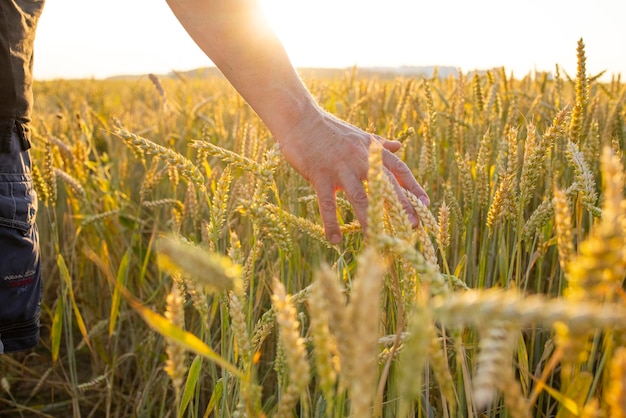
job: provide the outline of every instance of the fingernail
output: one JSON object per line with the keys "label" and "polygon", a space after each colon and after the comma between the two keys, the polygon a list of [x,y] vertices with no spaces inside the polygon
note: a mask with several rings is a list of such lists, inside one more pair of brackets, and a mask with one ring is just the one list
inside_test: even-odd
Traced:
{"label": "fingernail", "polygon": [[430,204],[430,198],[429,200],[428,196],[422,195],[419,199],[425,206],[429,206]]}
{"label": "fingernail", "polygon": [[338,234],[333,234],[330,239],[331,244],[336,245],[340,244],[341,242],[341,236]]}

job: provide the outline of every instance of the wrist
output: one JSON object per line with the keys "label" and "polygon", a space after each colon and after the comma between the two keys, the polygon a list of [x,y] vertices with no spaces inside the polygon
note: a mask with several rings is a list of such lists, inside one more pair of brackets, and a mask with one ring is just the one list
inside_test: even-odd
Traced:
{"label": "wrist", "polygon": [[275,113],[275,121],[267,123],[269,129],[272,134],[281,147],[297,139],[307,135],[306,133],[312,130],[324,120],[326,113],[315,103],[311,97],[307,94],[307,98],[302,100],[284,101],[281,102],[282,111]]}

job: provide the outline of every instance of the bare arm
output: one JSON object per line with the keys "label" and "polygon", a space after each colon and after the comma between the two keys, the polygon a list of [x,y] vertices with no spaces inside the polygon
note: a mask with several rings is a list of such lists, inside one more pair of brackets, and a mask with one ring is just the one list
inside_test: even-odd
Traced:
{"label": "bare arm", "polygon": [[[367,133],[334,117],[321,109],[315,102],[293,68],[282,45],[262,16],[257,0],[167,0],[170,7],[190,36],[217,66],[264,122],[279,144],[287,161],[312,184],[316,192],[327,238],[334,244],[340,243],[341,235],[336,214],[336,190],[343,189],[352,205],[359,222],[366,228],[367,196],[362,184],[367,175],[368,145],[371,140],[380,141],[384,148],[383,163],[398,192],[403,186],[428,204],[428,197],[412,175],[408,167],[392,153],[399,149],[400,144]],[[399,196],[413,224],[417,224],[417,217],[406,197],[400,192]]]}

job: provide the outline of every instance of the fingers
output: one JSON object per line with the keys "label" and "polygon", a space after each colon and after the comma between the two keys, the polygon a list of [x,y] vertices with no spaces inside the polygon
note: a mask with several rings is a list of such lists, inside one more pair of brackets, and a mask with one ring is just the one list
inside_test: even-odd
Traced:
{"label": "fingers", "polygon": [[[326,185],[318,186],[316,189],[318,204],[326,237],[331,244],[336,245],[340,243],[342,239],[342,235],[337,216],[337,208],[335,191],[334,187]],[[367,229],[367,219],[368,197],[363,185],[357,177],[352,177],[349,181],[345,181],[342,188],[348,200],[352,206],[354,213],[365,233]]]}
{"label": "fingers", "polygon": [[331,244],[338,245],[342,241],[342,236],[337,217],[337,208],[335,190],[332,185],[326,184],[316,186],[316,190],[318,201],[318,205],[324,228],[326,237]]}
{"label": "fingers", "polygon": [[[383,150],[383,165],[395,178],[399,184],[413,194],[427,206],[430,205],[430,200],[426,192],[416,180],[408,166],[404,162],[387,150]],[[408,201],[400,190],[399,196],[401,196],[401,201],[404,206],[403,198]]]}
{"label": "fingers", "polygon": [[368,205],[368,196],[362,182],[357,178],[355,177],[344,183],[344,192],[353,209],[354,213],[360,224],[364,233],[367,231],[367,221],[368,217],[367,213]]}
{"label": "fingers", "polygon": [[402,146],[401,142],[388,140],[386,139],[381,137],[377,137],[377,138],[382,145],[384,149],[385,149],[393,153],[399,151]]}
{"label": "fingers", "polygon": [[419,223],[419,219],[415,210],[413,206],[403,191],[403,189],[398,182],[394,176],[389,170],[385,168],[384,170],[389,179],[402,206],[408,217],[409,221],[413,227],[417,227]]}

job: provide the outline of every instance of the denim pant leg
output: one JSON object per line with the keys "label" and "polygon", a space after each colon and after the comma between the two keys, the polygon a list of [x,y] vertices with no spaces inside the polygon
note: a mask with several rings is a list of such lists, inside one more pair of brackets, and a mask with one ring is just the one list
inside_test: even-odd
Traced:
{"label": "denim pant leg", "polygon": [[14,132],[11,138],[10,152],[0,153],[0,354],[32,348],[39,342],[39,322],[41,303],[42,284],[38,235],[35,219],[37,210],[37,199],[33,186],[30,168],[31,164],[29,152],[23,150],[18,134]]}

